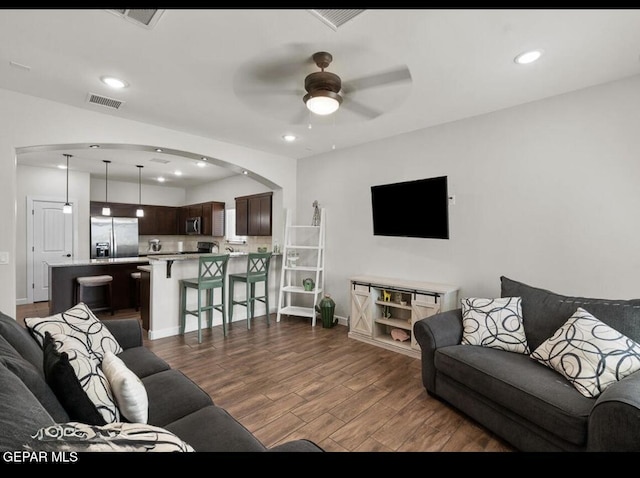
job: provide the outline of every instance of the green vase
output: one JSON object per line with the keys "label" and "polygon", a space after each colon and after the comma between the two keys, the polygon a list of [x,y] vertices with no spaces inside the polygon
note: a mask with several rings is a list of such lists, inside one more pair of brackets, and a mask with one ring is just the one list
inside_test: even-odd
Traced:
{"label": "green vase", "polygon": [[337,318],[335,321],[334,319],[335,303],[329,294],[326,294],[320,302],[316,307],[316,310],[320,313],[322,321],[323,328],[332,328],[337,322]]}

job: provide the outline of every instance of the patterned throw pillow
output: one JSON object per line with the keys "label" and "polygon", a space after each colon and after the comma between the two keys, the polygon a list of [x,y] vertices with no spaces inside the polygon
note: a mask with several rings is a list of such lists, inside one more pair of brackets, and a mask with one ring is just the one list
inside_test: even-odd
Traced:
{"label": "patterned throw pillow", "polygon": [[530,356],[563,375],[585,397],[596,397],[615,382],[640,369],[640,345],[602,322],[584,309],[580,308],[548,339],[543,343]]}
{"label": "patterned throw pillow", "polygon": [[84,354],[74,346],[73,340],[61,334],[52,335],[46,331],[43,350],[45,379],[69,415],[71,419],[85,422],[91,424],[100,425],[120,421],[120,413],[114,398],[108,380],[101,370],[97,360]]}
{"label": "patterned throw pillow", "polygon": [[62,313],[43,318],[24,318],[25,324],[42,347],[46,330],[53,335],[62,334],[74,339],[78,347],[82,347],[82,352],[86,355],[94,357],[101,363],[105,351],[109,350],[116,354],[121,353],[123,349],[108,329],[93,313],[86,304],[82,302]]}
{"label": "patterned throw pillow", "polygon": [[113,452],[194,452],[193,448],[174,434],[165,429],[145,424],[120,422],[101,426],[90,425],[77,422],[69,422],[41,428],[32,436],[40,445],[33,445],[40,451]]}
{"label": "patterned throw pillow", "polygon": [[148,417],[148,396],[144,385],[140,378],[131,371],[121,359],[111,352],[107,350],[101,365],[102,370],[107,378],[112,391],[121,414],[130,422],[147,423]]}
{"label": "patterned throw pillow", "polygon": [[530,352],[524,330],[520,296],[494,299],[476,298],[463,298],[461,301],[463,328],[462,344],[483,346],[518,353],[529,354]]}

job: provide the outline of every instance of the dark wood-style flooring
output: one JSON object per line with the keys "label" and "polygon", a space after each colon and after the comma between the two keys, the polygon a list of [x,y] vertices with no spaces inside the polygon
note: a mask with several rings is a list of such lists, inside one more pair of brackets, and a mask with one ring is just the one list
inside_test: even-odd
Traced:
{"label": "dark wood-style flooring", "polygon": [[[216,404],[224,408],[269,447],[296,438],[310,439],[329,452],[510,452],[514,449],[473,421],[446,404],[428,395],[421,382],[420,360],[347,338],[347,327],[322,328],[321,321],[313,328],[308,319],[284,316],[278,324],[273,315],[268,328],[265,317],[257,318],[249,331],[245,321],[235,322],[224,339],[221,326],[203,331],[203,343],[198,344],[196,332],[145,342],[147,346],[172,366],[182,371],[208,393]],[[49,315],[47,302],[18,306],[17,318]],[[118,311],[114,317],[140,317],[132,310]],[[97,313],[100,318],[109,319],[109,314]]]}

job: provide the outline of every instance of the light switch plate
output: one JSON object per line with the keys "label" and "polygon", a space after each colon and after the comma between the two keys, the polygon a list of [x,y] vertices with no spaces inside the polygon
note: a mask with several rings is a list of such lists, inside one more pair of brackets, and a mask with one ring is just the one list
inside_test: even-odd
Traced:
{"label": "light switch plate", "polygon": [[8,264],[9,262],[9,252],[5,251],[0,251],[0,264]]}

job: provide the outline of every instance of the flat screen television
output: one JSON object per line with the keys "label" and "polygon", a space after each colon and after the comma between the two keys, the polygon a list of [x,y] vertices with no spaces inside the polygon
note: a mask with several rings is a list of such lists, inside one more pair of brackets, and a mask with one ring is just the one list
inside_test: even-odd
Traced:
{"label": "flat screen television", "polygon": [[372,215],[373,219],[373,234],[379,236],[395,236],[442,239],[449,239],[448,197],[447,176],[436,177],[381,185],[371,186]]}

